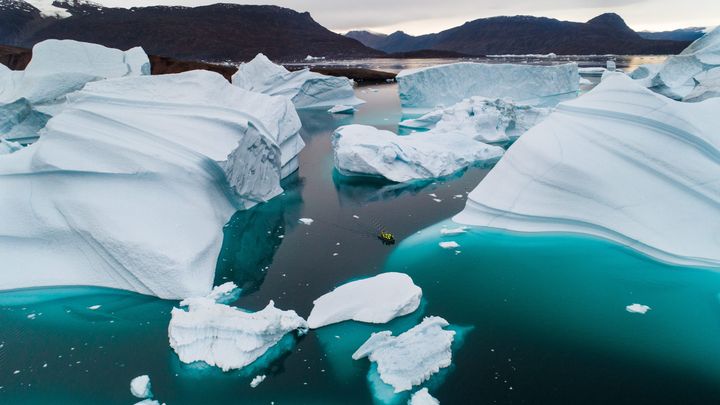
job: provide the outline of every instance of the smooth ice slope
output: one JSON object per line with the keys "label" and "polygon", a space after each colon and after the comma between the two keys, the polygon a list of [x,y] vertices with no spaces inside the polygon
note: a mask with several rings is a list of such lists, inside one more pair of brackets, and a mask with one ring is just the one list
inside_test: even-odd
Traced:
{"label": "smooth ice slope", "polygon": [[402,121],[399,125],[407,128],[424,129],[431,129],[424,135],[441,135],[449,133],[457,133],[464,134],[478,141],[489,143],[499,143],[513,141],[533,126],[540,122],[550,113],[550,109],[517,104],[508,99],[489,99],[482,97],[470,97],[448,108],[435,110],[416,119]]}
{"label": "smooth ice slope", "polygon": [[470,195],[465,209],[453,219],[458,223],[527,232],[565,232],[592,235],[617,242],[664,261],[676,264],[713,267],[720,267],[720,240],[715,236],[720,224],[720,184],[717,176],[720,165],[720,99],[714,98],[698,103],[681,103],[649,91],[622,73],[607,74],[598,87],[578,99],[560,104],[547,119],[530,130],[513,145],[499,163]]}
{"label": "smooth ice slope", "polygon": [[215,72],[195,71],[174,75],[132,77],[91,83],[70,97],[69,106],[49,122],[39,142],[0,158],[0,252],[0,289],[62,285],[90,285],[124,289],[171,299],[205,295],[210,291],[225,224],[238,208],[247,208],[280,194],[280,150],[274,139],[296,129],[285,121],[296,113],[288,100],[247,92],[233,86]]}
{"label": "smooth ice slope", "polygon": [[234,85],[247,90],[272,95],[282,95],[291,98],[296,108],[329,108],[337,105],[354,106],[364,103],[364,101],[355,97],[351,80],[344,77],[327,76],[304,69],[297,71],[290,72],[282,66],[275,64],[260,52],[252,61],[241,64],[232,79]]}
{"label": "smooth ice slope", "polygon": [[338,128],[333,136],[334,158],[335,166],[343,175],[362,175],[386,178],[391,181],[398,182],[436,178],[450,175],[475,164],[495,162],[505,152],[502,148],[476,141],[466,135],[458,133],[450,133],[434,136],[421,133],[404,136],[399,136],[390,131],[380,130],[370,126],[358,125],[349,125]]}
{"label": "smooth ice slope", "polygon": [[[685,99],[685,101],[698,101],[715,95],[707,94],[702,97],[695,93],[696,86],[700,85],[704,75],[707,71],[720,67],[720,26],[698,39],[676,56],[671,56],[662,64],[643,65],[631,73],[631,77],[643,85],[659,93],[678,100]],[[705,89],[699,92],[705,92],[711,84],[717,84],[713,81],[709,81],[704,85]],[[720,92],[720,88],[714,87],[715,93]]]}
{"label": "smooth ice slope", "polygon": [[439,317],[427,317],[418,325],[396,337],[389,331],[375,333],[351,356],[356,360],[366,357],[371,361],[377,363],[377,367],[381,380],[394,388],[395,393],[410,390],[413,386],[421,384],[441,369],[450,366],[452,358],[451,346],[455,335],[454,331],[443,329],[449,325],[447,321]]}
{"label": "smooth ice slope", "polygon": [[372,323],[386,323],[393,319],[413,312],[418,308],[422,295],[422,290],[416,286],[408,275],[400,273],[385,273],[372,277],[347,283],[324,295],[314,301],[314,306],[308,319],[308,326],[314,329],[335,323],[351,320]]}
{"label": "smooth ice slope", "polygon": [[195,299],[190,301],[187,311],[173,307],[169,329],[170,345],[178,355],[182,362],[187,363],[201,361],[226,371],[242,368],[252,363],[283,338],[286,334],[296,331],[303,334],[307,329],[307,323],[293,311],[284,311],[276,308],[272,301],[261,311],[249,313],[230,306],[216,303],[209,299]]}
{"label": "smooth ice slope", "polygon": [[470,97],[479,96],[490,98],[510,98],[516,102],[531,104],[553,105],[565,97],[575,97],[579,88],[578,66],[574,63],[551,66],[504,64],[486,64],[465,62],[417,69],[403,70],[397,76],[401,105],[405,110],[427,111],[440,107],[450,106]]}

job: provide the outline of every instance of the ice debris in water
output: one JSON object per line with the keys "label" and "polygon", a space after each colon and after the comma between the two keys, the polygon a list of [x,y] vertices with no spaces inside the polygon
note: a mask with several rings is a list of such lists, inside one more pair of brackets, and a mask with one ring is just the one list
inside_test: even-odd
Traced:
{"label": "ice debris in water", "polygon": [[626,306],[626,311],[632,313],[644,314],[648,311],[651,310],[651,307],[641,304],[635,303],[630,305]]}
{"label": "ice debris in water", "polygon": [[563,103],[545,120],[519,139],[470,195],[464,210],[452,219],[458,224],[484,226],[519,232],[560,232],[590,235],[619,243],[660,260],[674,264],[707,267],[720,267],[720,240],[716,237],[720,224],[720,185],[717,180],[720,151],[720,98],[712,98],[699,103],[678,102],[648,90],[622,73],[607,73],[597,88],[575,100]]}
{"label": "ice debris in water", "polygon": [[276,344],[287,334],[293,332],[304,334],[308,328],[307,323],[292,310],[284,311],[276,308],[272,300],[264,310],[251,313],[226,305],[217,303],[205,297],[184,300],[188,307],[187,311],[177,308],[172,309],[170,322],[168,330],[170,343],[182,362],[187,363],[202,361],[212,366],[216,366],[225,371],[242,368],[252,363]]}
{"label": "ice debris in water", "polygon": [[395,393],[410,390],[413,386],[421,384],[443,368],[450,366],[452,358],[451,346],[455,335],[454,331],[443,329],[449,325],[445,319],[438,317],[427,317],[418,325],[396,337],[389,331],[374,333],[351,357],[356,360],[366,357],[371,361],[376,363],[378,372],[382,381],[393,387]]}
{"label": "ice debris in water", "polygon": [[152,396],[150,379],[148,375],[142,375],[132,379],[130,385],[130,390],[133,395],[138,398],[144,399],[145,398],[151,398]]}
{"label": "ice debris in water", "polygon": [[439,136],[428,136],[422,133],[400,136],[392,132],[363,125],[348,125],[337,129],[333,137],[334,159],[335,167],[341,174],[349,176],[353,175],[383,177],[393,182],[404,182],[448,176],[468,167],[483,163],[495,163],[505,153],[503,148],[479,142],[463,134],[450,133]]}
{"label": "ice debris in water", "polygon": [[260,53],[251,61],[240,65],[237,72],[232,76],[232,84],[246,90],[272,95],[279,95],[289,97],[292,101],[296,108],[325,108],[337,105],[354,106],[364,103],[364,101],[355,97],[352,81],[344,77],[327,76],[304,69],[292,72],[279,65],[274,64],[264,55]]}
{"label": "ice debris in water", "polygon": [[313,219],[309,218],[301,218],[297,221],[305,225],[311,225],[314,221]]}
{"label": "ice debris in water", "polygon": [[413,394],[409,400],[408,405],[438,405],[441,403],[437,399],[431,396],[427,388],[422,388]]}
{"label": "ice debris in water", "polygon": [[422,294],[421,288],[415,285],[407,274],[391,272],[380,274],[376,276],[347,283],[324,295],[314,301],[314,306],[307,321],[310,328],[316,329],[331,324],[349,320],[372,323],[386,323],[393,319],[413,312],[419,307]]}
{"label": "ice debris in water", "polygon": [[461,246],[456,242],[454,241],[448,241],[446,242],[440,242],[439,245],[441,248],[446,249],[455,249]]}
{"label": "ice debris in water", "polygon": [[336,114],[353,114],[356,110],[357,109],[353,106],[341,105],[336,105],[328,110],[329,113]]}
{"label": "ice debris in water", "polygon": [[451,228],[450,229],[446,228],[442,228],[440,231],[441,235],[446,236],[453,236],[463,234],[467,232],[468,227],[462,226],[461,227]]}
{"label": "ice debris in water", "polygon": [[255,377],[254,377],[250,383],[251,388],[255,388],[266,379],[266,375],[259,375]]}

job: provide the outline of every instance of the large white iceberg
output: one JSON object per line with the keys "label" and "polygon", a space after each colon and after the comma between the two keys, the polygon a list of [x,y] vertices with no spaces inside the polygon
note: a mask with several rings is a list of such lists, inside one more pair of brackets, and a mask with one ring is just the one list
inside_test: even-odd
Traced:
{"label": "large white iceberg", "polygon": [[423,291],[415,284],[407,274],[390,272],[381,274],[370,278],[354,281],[343,285],[315,300],[313,309],[307,321],[310,328],[316,329],[328,325],[349,320],[372,323],[386,323],[395,318],[414,312],[419,306]]}
{"label": "large white iceberg", "polygon": [[421,384],[443,368],[451,366],[452,354],[451,347],[456,331],[443,329],[449,325],[447,321],[439,317],[427,317],[418,325],[396,337],[389,331],[375,333],[351,356],[356,360],[366,357],[371,361],[377,363],[377,369],[381,380],[394,388],[395,393],[411,390],[413,386]]}
{"label": "large white iceberg", "polygon": [[518,104],[508,99],[492,99],[476,96],[464,100],[450,107],[433,111],[415,119],[411,119],[400,122],[400,126],[417,129],[430,129],[424,136],[435,135],[440,136],[447,133],[461,133],[481,142],[492,143],[503,143],[515,140],[530,128],[540,122],[550,113],[551,109]]}
{"label": "large white iceberg", "polygon": [[226,371],[233,369],[240,369],[252,363],[264,354],[287,334],[292,332],[305,333],[307,329],[307,323],[293,311],[284,311],[276,308],[272,301],[262,310],[254,313],[246,312],[234,307],[217,303],[210,299],[199,298],[183,302],[189,306],[187,311],[177,308],[173,308],[168,330],[170,343],[182,362],[189,363],[201,361]]}
{"label": "large white iceberg", "polygon": [[[712,69],[720,67],[720,28],[719,26],[695,41],[678,55],[671,56],[661,64],[642,65],[631,73],[631,77],[644,86],[650,88],[654,91],[674,99],[681,100],[687,97],[686,101],[698,101],[711,96],[710,94],[700,97],[696,94],[691,95],[703,79],[703,74]],[[710,81],[704,85],[705,89],[715,82]],[[720,92],[716,87],[715,92]]]}
{"label": "large white iceberg", "polygon": [[560,104],[547,119],[533,128],[513,145],[499,163],[469,196],[466,208],[454,218],[457,223],[527,232],[560,232],[592,235],[620,243],[661,260],[675,264],[714,267],[720,266],[720,240],[715,236],[720,224],[720,183],[717,176],[720,163],[720,99],[715,98],[696,103],[678,102],[648,90],[621,73],[607,74],[599,86],[578,99]]}
{"label": "large white iceberg", "polygon": [[334,158],[335,166],[340,173],[348,176],[357,175],[383,177],[391,181],[400,182],[437,178],[451,175],[470,166],[483,163],[493,163],[503,155],[504,151],[501,147],[485,144],[460,133],[450,133],[434,136],[423,133],[417,133],[405,136],[399,136],[392,132],[363,125],[349,125],[338,128],[335,132],[333,138]]}
{"label": "large white iceberg", "polygon": [[0,121],[1,137],[26,142],[36,140],[38,131],[45,125],[49,116],[59,113],[65,104],[67,94],[82,89],[86,83],[105,79],[146,75],[150,75],[150,61],[142,48],[137,47],[127,51],[104,47],[100,45],[69,40],[47,40],[36,44],[33,48],[32,59],[24,71],[11,71],[4,66],[0,67]]}
{"label": "large white iceberg", "polygon": [[231,85],[218,74],[206,71],[195,71],[174,75],[132,77],[94,82],[70,96],[65,110],[50,120],[39,141],[13,153],[0,156],[0,264],[0,289],[62,285],[90,285],[124,289],[171,299],[203,295],[210,291],[223,236],[222,228],[237,209],[247,208],[280,194],[281,158],[277,141],[296,132],[300,124],[290,100],[248,92]]}
{"label": "large white iceberg", "polygon": [[550,66],[507,64],[487,64],[466,62],[415,69],[403,70],[397,76],[401,105],[407,111],[427,111],[440,107],[448,107],[474,95],[489,98],[510,98],[516,102],[537,105],[553,105],[563,98],[576,96],[579,88],[579,77],[577,63]]}
{"label": "large white iceberg", "polygon": [[304,69],[290,72],[282,66],[274,64],[264,55],[260,53],[251,61],[240,65],[237,72],[232,77],[233,84],[247,90],[272,95],[282,95],[291,98],[296,108],[328,108],[338,105],[355,106],[365,102],[355,96],[351,80],[344,77],[327,76]]}

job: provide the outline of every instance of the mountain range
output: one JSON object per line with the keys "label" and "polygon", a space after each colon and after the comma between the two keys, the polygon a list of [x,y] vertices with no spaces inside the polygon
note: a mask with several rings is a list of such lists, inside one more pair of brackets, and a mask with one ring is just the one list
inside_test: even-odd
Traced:
{"label": "mountain range", "polygon": [[23,0],[0,0],[0,45],[30,48],[36,43],[49,38],[81,40],[121,49],[141,46],[150,54],[185,60],[246,62],[260,52],[277,61],[286,62],[303,60],[309,55],[335,59],[350,59],[393,56],[402,57],[477,56],[492,54],[608,54],[670,54],[680,52],[692,39],[686,36],[668,35],[648,39],[646,33],[638,33],[629,28],[619,15],[609,13],[598,16],[585,23],[570,22],[540,17],[521,16],[478,19],[435,34],[413,36],[400,32],[386,35],[363,31],[355,31],[342,35],[332,32],[313,20],[309,13],[273,6],[222,4],[194,7],[172,7],[162,6],[123,8],[104,7],[86,0],[56,0],[43,6],[35,6]]}
{"label": "mountain range", "polygon": [[346,34],[347,37],[356,39],[368,46],[386,52],[408,52],[426,49],[449,51],[472,55],[514,54],[672,54],[681,51],[692,40],[647,39],[631,29],[619,15],[607,12],[584,23],[563,21],[542,17],[525,16],[497,17],[478,19],[438,33],[416,36],[409,35],[401,31],[388,35],[374,33],[367,31],[352,31]]}

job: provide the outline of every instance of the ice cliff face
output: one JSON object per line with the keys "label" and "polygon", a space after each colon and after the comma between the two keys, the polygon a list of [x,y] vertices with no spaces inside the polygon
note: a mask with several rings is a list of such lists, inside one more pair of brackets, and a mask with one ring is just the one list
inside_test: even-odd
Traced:
{"label": "ice cliff face", "polygon": [[174,349],[183,363],[201,361],[226,371],[243,368],[258,359],[287,334],[296,331],[304,334],[307,330],[307,323],[293,311],[285,311],[275,308],[272,300],[265,309],[253,313],[245,312],[234,307],[216,303],[210,299],[196,299],[188,301],[188,311],[177,308],[172,309],[169,331],[170,346]]}
{"label": "ice cliff face", "polygon": [[336,105],[355,106],[365,102],[355,97],[351,80],[343,77],[333,77],[311,72],[307,69],[291,72],[281,66],[274,64],[264,54],[259,54],[251,61],[240,65],[237,72],[232,78],[233,84],[247,90],[272,95],[281,95],[291,98],[296,108],[328,108]]}
{"label": "ice cliff face", "polygon": [[720,163],[720,99],[715,98],[696,103],[681,103],[652,92],[621,73],[610,73],[595,89],[575,100],[563,103],[544,121],[530,130],[513,145],[499,163],[470,195],[465,210],[453,219],[458,223],[527,232],[565,232],[591,235],[617,242],[664,261],[684,265],[720,267],[720,244],[716,235],[720,225],[720,185],[717,180]]}
{"label": "ice cliff face", "polygon": [[579,86],[578,66],[574,63],[552,66],[543,66],[504,64],[487,64],[463,62],[453,64],[441,65],[418,69],[405,70],[399,73],[396,79],[398,83],[401,105],[406,111],[429,111],[439,107],[448,107],[470,97],[479,96],[493,99],[498,98],[508,98],[525,104],[544,105],[555,105],[560,99],[576,97]]}
{"label": "ice cliff face", "polygon": [[0,234],[4,240],[0,247],[0,289],[61,285],[90,285],[124,289],[166,298],[181,298],[206,294],[210,289],[222,240],[222,228],[237,208],[246,208],[279,194],[282,163],[280,141],[294,136],[300,124],[290,100],[247,92],[227,83],[221,76],[204,70],[174,75],[132,77],[94,82],[68,97],[68,105],[47,124],[38,143],[0,157]]}
{"label": "ice cliff face", "polygon": [[364,125],[348,125],[337,129],[333,137],[334,158],[335,166],[343,175],[362,175],[380,177],[396,182],[403,182],[448,176],[470,166],[482,163],[493,163],[505,153],[502,148],[479,142],[463,134],[454,133],[432,136],[422,133],[403,136],[399,136],[391,132]]}
{"label": "ice cliff face", "polygon": [[413,386],[421,384],[441,369],[450,366],[452,358],[451,346],[455,335],[454,331],[443,329],[449,325],[447,321],[439,317],[427,317],[423,322],[404,333],[395,337],[388,331],[373,334],[351,357],[356,360],[366,357],[371,361],[377,363],[377,369],[381,380],[394,388],[395,393],[411,390]]}
{"label": "ice cliff face", "polygon": [[716,28],[694,42],[678,55],[669,57],[664,63],[660,64],[643,65],[631,73],[631,77],[644,86],[676,100],[693,101],[699,101],[716,95],[720,90],[717,80],[718,73],[709,73],[720,68],[720,28]]}
{"label": "ice cliff face", "polygon": [[550,109],[517,104],[508,99],[489,99],[482,97],[470,97],[448,108],[435,110],[416,119],[402,121],[399,125],[407,128],[424,129],[431,129],[423,134],[427,136],[435,135],[439,136],[449,133],[457,133],[466,135],[478,141],[489,143],[503,143],[515,140],[530,128],[540,122],[550,113]]}

